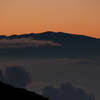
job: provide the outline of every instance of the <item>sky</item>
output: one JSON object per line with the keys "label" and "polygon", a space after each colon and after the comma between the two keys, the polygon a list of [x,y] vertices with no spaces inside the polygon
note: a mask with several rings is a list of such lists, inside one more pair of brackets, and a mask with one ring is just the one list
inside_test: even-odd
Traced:
{"label": "sky", "polygon": [[100,38],[100,0],[0,0],[0,35],[20,34],[29,33],[38,33],[46,31],[60,31],[68,33],[79,34],[86,35],[98,38]]}

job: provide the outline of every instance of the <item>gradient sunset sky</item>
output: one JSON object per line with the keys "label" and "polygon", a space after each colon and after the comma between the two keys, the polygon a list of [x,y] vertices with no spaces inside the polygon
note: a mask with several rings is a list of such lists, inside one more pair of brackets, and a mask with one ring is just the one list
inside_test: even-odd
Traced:
{"label": "gradient sunset sky", "polygon": [[4,34],[8,35],[13,34],[33,33],[31,32],[36,33],[47,31],[60,31],[69,33],[87,35],[95,37],[100,38],[100,0],[0,0],[0,35]]}

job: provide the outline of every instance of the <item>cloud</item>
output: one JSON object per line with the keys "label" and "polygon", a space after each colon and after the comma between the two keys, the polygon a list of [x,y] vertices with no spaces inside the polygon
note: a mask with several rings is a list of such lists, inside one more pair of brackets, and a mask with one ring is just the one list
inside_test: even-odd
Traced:
{"label": "cloud", "polygon": [[84,89],[75,87],[69,82],[65,83],[64,83],[59,86],[61,87],[48,87],[44,88],[42,94],[43,92],[43,95],[48,97],[52,100],[95,100],[95,97],[91,94],[86,92]]}
{"label": "cloud", "polygon": [[63,62],[73,63],[82,64],[95,64],[97,62],[95,60],[82,58],[59,58],[55,60],[57,60]]}
{"label": "cloud", "polygon": [[33,47],[47,46],[62,46],[58,43],[56,43],[52,41],[46,40],[37,40],[29,38],[21,38],[19,39],[1,39],[0,42],[0,48],[20,48]]}
{"label": "cloud", "polygon": [[24,68],[18,67],[8,67],[5,71],[5,79],[4,77],[5,82],[16,87],[20,88],[24,88],[31,83],[31,79],[29,73],[24,70]]}

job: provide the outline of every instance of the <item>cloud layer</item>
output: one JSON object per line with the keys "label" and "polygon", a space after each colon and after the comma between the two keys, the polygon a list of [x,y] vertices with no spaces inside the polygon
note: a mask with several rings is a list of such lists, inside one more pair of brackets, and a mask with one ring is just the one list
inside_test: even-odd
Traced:
{"label": "cloud layer", "polygon": [[80,88],[77,88],[73,86],[70,82],[66,82],[68,83],[61,84],[60,87],[56,88],[54,87],[47,87],[43,89],[43,94],[48,97],[52,100],[95,100],[95,97],[91,94],[87,93],[84,89]]}
{"label": "cloud layer", "polygon": [[42,40],[36,40],[29,38],[22,38],[20,39],[1,39],[0,42],[0,48],[20,48],[33,47],[47,46],[62,46],[58,43],[56,43],[52,41]]}

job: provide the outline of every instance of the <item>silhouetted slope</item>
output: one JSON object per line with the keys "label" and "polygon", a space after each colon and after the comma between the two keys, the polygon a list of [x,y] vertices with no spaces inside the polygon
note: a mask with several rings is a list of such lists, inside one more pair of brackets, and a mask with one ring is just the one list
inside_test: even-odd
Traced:
{"label": "silhouetted slope", "polygon": [[[21,96],[22,97],[28,99],[31,98],[32,100],[50,100],[47,98],[33,92],[30,92],[24,89],[20,89],[20,88],[15,88],[12,86],[0,82],[0,95],[1,97],[4,96],[4,99],[5,97],[11,97],[6,99],[10,99],[10,98],[19,98],[20,99],[19,97]],[[19,96],[19,97],[18,97]]]}

